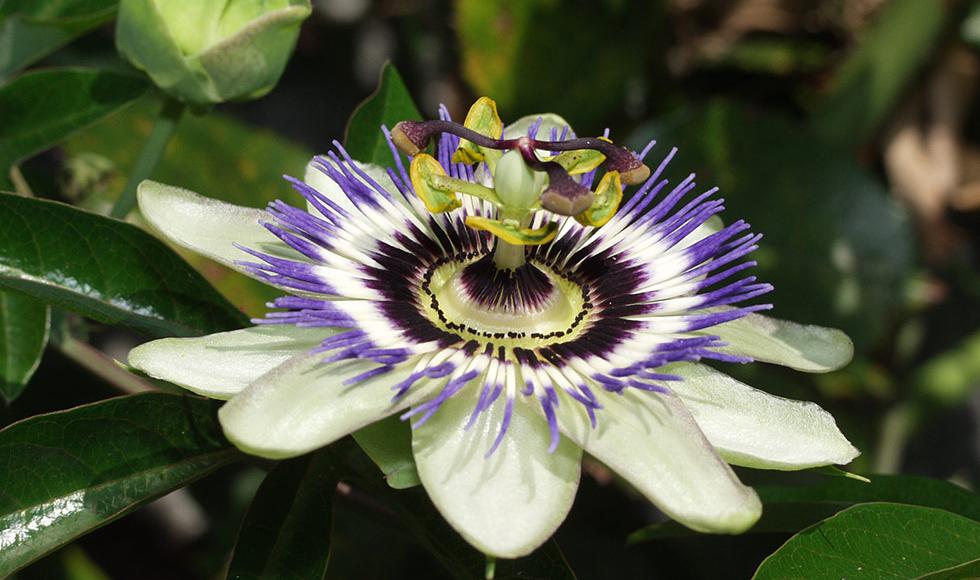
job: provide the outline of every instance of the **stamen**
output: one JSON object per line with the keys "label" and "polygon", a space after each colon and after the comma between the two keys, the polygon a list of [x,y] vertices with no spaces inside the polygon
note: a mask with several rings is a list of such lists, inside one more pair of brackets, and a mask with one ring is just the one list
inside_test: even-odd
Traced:
{"label": "stamen", "polygon": [[596,150],[607,158],[601,165],[604,170],[619,172],[624,183],[628,185],[642,183],[650,176],[650,169],[634,154],[624,147],[616,145],[604,138],[578,138],[561,141],[543,141],[524,136],[514,139],[497,139],[452,122],[443,120],[429,121],[401,121],[392,129],[392,138],[397,147],[409,155],[416,155],[427,147],[431,138],[436,134],[449,133],[471,142],[480,147],[499,150],[506,150],[518,148],[530,150],[538,149],[555,152],[583,150]]}

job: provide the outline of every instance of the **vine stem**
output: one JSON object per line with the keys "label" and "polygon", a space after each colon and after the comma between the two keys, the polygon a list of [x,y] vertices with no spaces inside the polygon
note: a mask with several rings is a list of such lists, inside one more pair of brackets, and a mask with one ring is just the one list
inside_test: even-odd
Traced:
{"label": "vine stem", "polygon": [[168,97],[164,102],[151,132],[143,146],[135,165],[130,173],[123,192],[111,210],[110,216],[122,219],[135,207],[136,203],[137,188],[140,182],[149,177],[160,161],[182,115],[186,107],[183,103]]}
{"label": "vine stem", "polygon": [[130,394],[156,390],[152,385],[123,368],[113,359],[92,346],[73,337],[68,336],[59,341],[54,341],[55,346],[67,357],[121,391]]}

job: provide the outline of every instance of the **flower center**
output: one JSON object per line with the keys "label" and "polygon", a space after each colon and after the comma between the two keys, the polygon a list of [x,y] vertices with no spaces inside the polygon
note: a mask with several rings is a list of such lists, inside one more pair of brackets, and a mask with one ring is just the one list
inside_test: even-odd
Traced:
{"label": "flower center", "polygon": [[433,324],[460,337],[507,348],[535,348],[573,339],[579,334],[592,308],[587,287],[562,275],[547,265],[532,260],[515,269],[499,269],[490,254],[469,253],[455,256],[433,263],[423,276],[420,287],[424,311]]}

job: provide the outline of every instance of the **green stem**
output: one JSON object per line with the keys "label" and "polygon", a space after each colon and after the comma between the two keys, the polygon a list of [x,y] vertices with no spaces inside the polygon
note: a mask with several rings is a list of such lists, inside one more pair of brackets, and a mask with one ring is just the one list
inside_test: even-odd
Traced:
{"label": "green stem", "polygon": [[909,402],[905,402],[892,407],[881,420],[879,436],[872,473],[891,474],[898,473],[901,467],[902,457],[908,442],[915,430],[919,418],[915,405]]}
{"label": "green stem", "polygon": [[56,347],[69,358],[113,386],[124,392],[131,394],[155,390],[152,385],[121,367],[115,360],[88,344],[73,337],[69,336],[55,343]]}
{"label": "green stem", "polygon": [[167,98],[164,103],[153,127],[130,174],[122,194],[113,206],[110,216],[123,219],[135,206],[138,185],[152,174],[162,157],[169,141],[173,134],[182,114],[185,109],[185,105],[173,99]]}
{"label": "green stem", "polygon": [[486,560],[484,576],[485,580],[492,580],[495,578],[496,558],[489,555],[485,555]]}

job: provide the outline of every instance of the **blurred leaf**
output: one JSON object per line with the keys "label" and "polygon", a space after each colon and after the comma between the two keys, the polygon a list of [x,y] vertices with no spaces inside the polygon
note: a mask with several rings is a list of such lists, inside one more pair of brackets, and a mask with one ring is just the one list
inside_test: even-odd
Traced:
{"label": "blurred leaf", "polygon": [[980,387],[980,331],[966,338],[954,347],[926,362],[913,374],[912,383],[915,394],[926,397],[932,401],[949,406],[961,403]]}
{"label": "blurred leaf", "polygon": [[526,114],[556,112],[569,120],[580,133],[600,131],[615,116],[621,116],[629,86],[644,83],[657,42],[669,36],[661,2],[624,2],[613,0],[582,2],[565,2],[550,0],[506,0],[502,2],[488,2],[484,0],[456,0],[456,27],[462,55],[462,74],[474,92],[496,99],[506,124]]}
{"label": "blurred leaf", "polygon": [[912,276],[914,235],[901,208],[891,200],[884,188],[852,159],[851,153],[824,143],[799,126],[777,116],[748,112],[726,101],[714,101],[706,106],[682,111],[638,131],[629,141],[637,150],[653,137],[659,141],[647,161],[655,167],[670,145],[676,145],[680,152],[666,171],[675,183],[696,169],[701,176],[701,190],[717,184],[728,209],[721,216],[727,221],[743,218],[765,236],[753,256],[759,263],[758,276],[776,287],[765,299],[775,304],[774,315],[787,320],[842,328],[853,340],[859,354],[871,347],[883,334],[890,316],[905,305],[902,289]]}
{"label": "blurred leaf", "polygon": [[43,558],[17,573],[17,580],[112,580],[78,545],[69,545]]}
{"label": "blurred leaf", "polygon": [[411,426],[396,416],[391,416],[361,429],[353,434],[354,439],[382,471],[387,482],[392,488],[402,489],[418,486],[420,482],[411,448]]}
{"label": "blurred leaf", "polygon": [[118,4],[118,0],[7,0],[0,4],[0,45],[6,50],[0,51],[0,83],[13,73],[36,61],[83,34],[111,20]]}
{"label": "blurred leaf", "polygon": [[[277,198],[301,207],[305,204],[304,199],[292,190],[281,175],[303,176],[306,164],[312,156],[311,152],[266,130],[253,127],[222,114],[214,113],[205,116],[184,115],[170,143],[163,159],[152,175],[152,179],[192,190],[234,204],[252,207],[263,207]],[[73,157],[96,153],[109,160],[125,175],[132,168],[143,142],[151,131],[157,107],[155,103],[146,103],[123,112],[75,136],[65,143],[65,151]],[[252,316],[261,316],[267,310],[265,303],[280,295],[280,291],[235,272],[188,250],[178,249],[179,253],[199,271],[236,306]],[[120,179],[112,182],[99,199],[83,200],[82,205],[107,211],[121,191],[124,180]]]}
{"label": "blurred leaf", "polygon": [[50,69],[24,74],[0,88],[0,160],[0,186],[9,185],[8,168],[22,159],[50,147],[73,133],[126,106],[148,93],[151,86],[139,77],[115,72],[75,68],[69,69]]}
{"label": "blurred leaf", "polygon": [[278,464],[268,475],[258,489],[242,525],[226,577],[230,579],[249,579],[276,578],[287,579],[324,578],[331,550],[332,506],[334,493],[340,477],[336,469],[338,457],[329,447],[315,453]]}
{"label": "blurred leaf", "polygon": [[0,193],[0,286],[24,292],[51,304],[75,311],[105,323],[125,325],[156,336],[197,335],[243,327],[248,321],[239,311],[229,304],[202,278],[158,240],[140,229],[127,223],[93,214],[59,203]]}
{"label": "blurred leaf", "polygon": [[50,316],[49,306],[21,293],[0,290],[0,395],[8,404],[20,395],[39,364],[48,339]]}
{"label": "blurred leaf", "polygon": [[[762,486],[755,488],[764,504],[763,514],[758,523],[751,528],[748,533],[794,533],[855,504],[871,502],[890,502],[942,509],[980,522],[980,496],[946,481],[914,476],[876,475],[867,483],[845,478],[833,478],[811,486]],[[629,544],[665,538],[695,536],[696,532],[671,521],[652,525],[632,533],[629,537]]]}
{"label": "blurred leaf", "polygon": [[980,552],[980,523],[939,509],[890,503],[869,503],[852,507],[795,535],[761,564],[754,577],[759,580],[771,578],[844,578],[850,579],[892,577],[913,578],[972,562]]}
{"label": "blurred leaf", "polygon": [[362,102],[350,117],[345,134],[345,147],[352,157],[362,162],[386,166],[390,165],[393,161],[387,142],[381,130],[381,124],[391,129],[398,121],[409,120],[421,120],[421,116],[399,73],[393,65],[386,63],[380,74],[378,87],[375,92]]}
{"label": "blurred leaf", "polygon": [[72,409],[28,418],[0,431],[0,506],[0,552],[0,576],[7,575],[73,539],[118,518],[138,506],[201,477],[240,456],[222,437],[213,402],[194,397],[155,393],[148,393],[111,399]]}
{"label": "blurred leaf", "polygon": [[975,49],[980,49],[980,1],[973,0],[966,17],[963,21],[960,29],[960,33],[963,40],[969,44]]}
{"label": "blurred leaf", "polygon": [[811,121],[815,132],[833,142],[845,146],[858,145],[872,136],[879,128],[937,46],[952,9],[943,2],[924,2],[920,0],[894,0],[884,5],[872,26],[856,50],[851,53],[837,72],[828,92],[814,110]]}
{"label": "blurred leaf", "polygon": [[782,76],[797,74],[811,73],[825,66],[828,56],[828,50],[824,44],[795,37],[774,36],[756,37],[751,36],[737,42],[726,51],[708,60],[707,64],[713,67],[732,67],[748,73]]}

